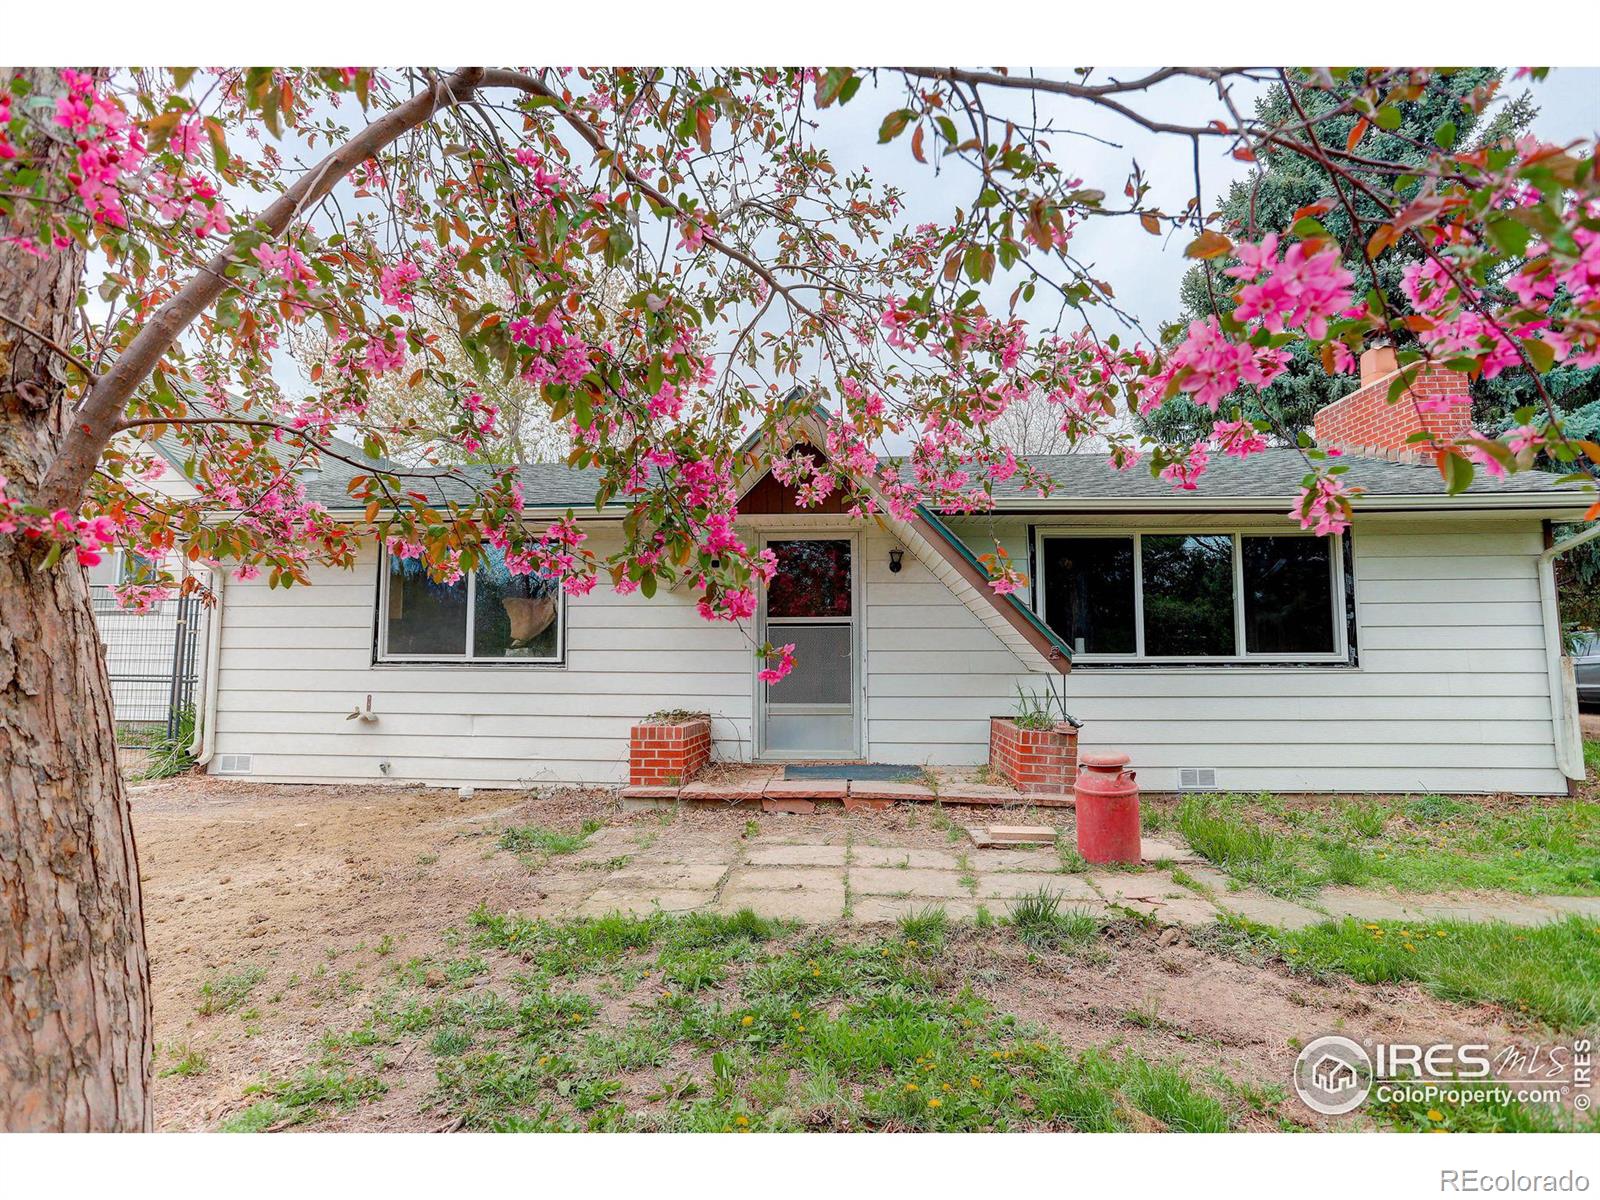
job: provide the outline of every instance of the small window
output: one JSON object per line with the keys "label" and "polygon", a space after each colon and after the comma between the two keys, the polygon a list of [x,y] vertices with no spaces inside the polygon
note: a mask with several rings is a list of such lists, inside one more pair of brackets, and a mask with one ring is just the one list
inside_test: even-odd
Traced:
{"label": "small window", "polygon": [[1329,590],[1334,577],[1331,539],[1299,536],[1250,536],[1241,538],[1246,650],[1252,654],[1329,654],[1335,651],[1334,607]]}
{"label": "small window", "polygon": [[145,556],[131,550],[123,550],[118,555],[117,582],[119,586],[132,583],[149,583],[154,582],[157,570],[155,562]]}
{"label": "small window", "polygon": [[1233,562],[1233,538],[1228,535],[1176,535],[1144,535],[1141,549],[1145,655],[1149,657],[1223,657],[1236,655]]}
{"label": "small window", "polygon": [[1158,531],[1124,533],[1044,534],[1039,542],[1040,582],[1045,621],[1085,659],[1218,662],[1281,661],[1338,661],[1343,654],[1345,597],[1341,539],[1292,534]]}
{"label": "small window", "polygon": [[1077,654],[1132,654],[1136,652],[1133,540],[1126,537],[1064,537],[1045,540],[1045,552],[1050,564],[1044,579],[1046,622],[1066,639]]}
{"label": "small window", "polygon": [[488,546],[476,571],[448,584],[433,580],[421,561],[383,554],[379,633],[380,658],[391,661],[559,662],[563,647],[563,602],[558,583],[537,575],[513,575],[506,567],[503,552]]}

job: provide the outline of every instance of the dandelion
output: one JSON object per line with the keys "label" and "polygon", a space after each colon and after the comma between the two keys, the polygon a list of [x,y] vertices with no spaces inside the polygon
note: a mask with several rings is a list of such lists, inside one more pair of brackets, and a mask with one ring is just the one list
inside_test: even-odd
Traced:
{"label": "dandelion", "polygon": [[1406,951],[1414,953],[1416,952],[1416,946],[1409,941],[1403,943],[1403,947]]}
{"label": "dandelion", "polygon": [[1444,1118],[1441,1112],[1436,1109],[1430,1109],[1427,1113],[1427,1118],[1433,1122],[1442,1122]]}
{"label": "dandelion", "polygon": [[743,1027],[749,1027],[753,1025],[754,1019],[752,1015],[747,1015],[742,1018],[741,1023]]}
{"label": "dandelion", "polygon": [[928,1106],[931,1108],[937,1108],[942,1106],[942,1100],[936,1097],[928,1100]]}
{"label": "dandelion", "polygon": [[749,1126],[750,1122],[748,1116],[741,1115],[736,1118],[735,1122],[738,1126],[745,1127]]}
{"label": "dandelion", "polygon": [[980,1078],[974,1076],[969,1079],[970,1084],[973,1088],[982,1089],[983,1084]]}
{"label": "dandelion", "polygon": [[907,1083],[904,1088],[905,1092],[912,1093],[920,1090],[919,1085],[913,1082],[914,1083]]}

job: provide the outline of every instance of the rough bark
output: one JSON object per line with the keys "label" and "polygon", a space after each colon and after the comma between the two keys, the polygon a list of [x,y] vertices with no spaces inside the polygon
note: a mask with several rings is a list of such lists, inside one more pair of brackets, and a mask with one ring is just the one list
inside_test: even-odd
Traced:
{"label": "rough bark", "polygon": [[[110,690],[84,573],[70,558],[46,570],[42,548],[26,539],[0,534],[0,968],[0,1130],[121,1130],[150,1128],[151,1010],[137,855],[125,790],[117,767]],[[68,347],[85,257],[76,247],[42,260],[0,244],[0,311],[33,333],[0,322],[0,471],[16,495],[37,495],[69,423],[69,365],[44,339]],[[23,74],[43,91],[57,87],[55,71],[0,69],[0,80]],[[39,143],[28,151],[43,157],[69,152],[61,143]]]}

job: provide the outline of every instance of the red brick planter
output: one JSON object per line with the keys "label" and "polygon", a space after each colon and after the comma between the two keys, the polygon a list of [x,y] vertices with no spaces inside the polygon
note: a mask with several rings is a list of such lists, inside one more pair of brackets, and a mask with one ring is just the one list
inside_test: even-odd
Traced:
{"label": "red brick planter", "polygon": [[636,787],[675,787],[688,783],[711,759],[711,731],[709,718],[697,718],[683,721],[642,723],[632,727],[630,739],[630,785]]}
{"label": "red brick planter", "polygon": [[1022,729],[1011,718],[993,717],[991,723],[989,766],[1020,792],[1032,794],[1063,794],[1072,792],[1077,770],[1077,730],[1065,721],[1045,730]]}

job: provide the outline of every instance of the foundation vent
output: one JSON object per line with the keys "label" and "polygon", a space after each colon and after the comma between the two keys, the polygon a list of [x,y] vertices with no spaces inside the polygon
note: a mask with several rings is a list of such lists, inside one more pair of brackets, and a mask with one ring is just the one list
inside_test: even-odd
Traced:
{"label": "foundation vent", "polygon": [[1216,786],[1216,772],[1214,768],[1179,768],[1179,789],[1184,790],[1214,790]]}
{"label": "foundation vent", "polygon": [[215,761],[214,774],[249,774],[252,769],[252,756],[248,754],[231,753],[218,755]]}

